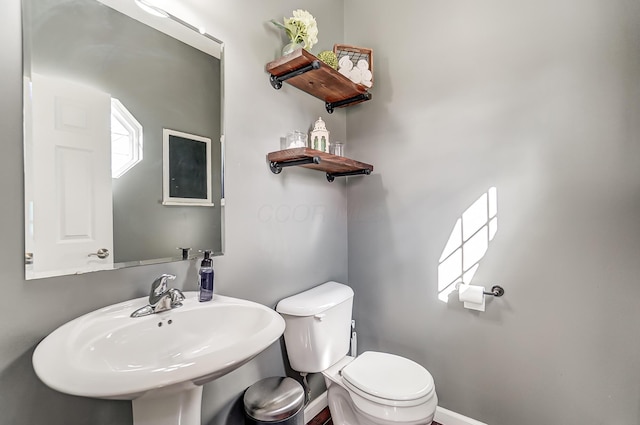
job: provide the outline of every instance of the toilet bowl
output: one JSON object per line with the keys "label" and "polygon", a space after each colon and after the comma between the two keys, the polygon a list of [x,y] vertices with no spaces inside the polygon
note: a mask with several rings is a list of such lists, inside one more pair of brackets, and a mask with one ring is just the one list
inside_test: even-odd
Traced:
{"label": "toilet bowl", "polygon": [[386,353],[368,351],[355,358],[348,356],[323,372],[328,390],[328,400],[334,424],[393,424],[414,425],[431,424],[437,405],[437,397],[432,377],[427,370],[418,364],[402,357]]}
{"label": "toilet bowl", "polygon": [[328,282],[309,290],[280,301],[275,309],[284,317],[286,324],[284,338],[291,367],[300,373],[323,372],[328,391],[328,403],[334,425],[385,425],[389,424],[416,425],[431,424],[435,413],[437,398],[433,378],[427,370],[417,363],[403,357],[387,353],[368,351],[356,357],[348,356],[353,292],[348,286],[335,282]]}

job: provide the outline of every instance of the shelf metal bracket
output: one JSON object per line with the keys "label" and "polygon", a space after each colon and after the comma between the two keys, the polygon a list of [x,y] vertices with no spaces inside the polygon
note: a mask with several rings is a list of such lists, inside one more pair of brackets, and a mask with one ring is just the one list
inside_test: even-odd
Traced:
{"label": "shelf metal bracket", "polygon": [[371,174],[371,170],[367,169],[362,169],[364,170],[348,171],[350,172],[331,173],[327,172],[326,175],[328,182],[333,182],[335,179],[335,177],[353,176],[358,175],[369,175]]}
{"label": "shelf metal bracket", "polygon": [[309,71],[319,69],[321,66],[320,61],[314,60],[312,63],[297,69],[278,76],[271,74],[270,78],[270,82],[273,88],[277,90],[282,87],[282,83],[288,79],[301,75]]}
{"label": "shelf metal bracket", "polygon": [[287,161],[282,161],[278,162],[270,161],[270,167],[271,171],[275,174],[280,174],[283,168],[288,167],[309,164],[320,164],[321,160],[319,156],[313,156],[315,157],[310,157],[299,159]]}
{"label": "shelf metal bracket", "polygon": [[332,114],[335,108],[351,104],[351,103],[370,100],[372,97],[371,93],[363,93],[350,98],[334,102],[326,102],[325,105],[326,109],[329,114]]}

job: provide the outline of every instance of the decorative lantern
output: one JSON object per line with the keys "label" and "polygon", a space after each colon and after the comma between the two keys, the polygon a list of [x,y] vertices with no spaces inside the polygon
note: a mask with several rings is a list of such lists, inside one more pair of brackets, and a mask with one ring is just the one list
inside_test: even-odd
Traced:
{"label": "decorative lantern", "polygon": [[325,122],[320,117],[315,123],[313,130],[311,131],[310,144],[311,148],[317,150],[329,153],[329,132],[326,128]]}

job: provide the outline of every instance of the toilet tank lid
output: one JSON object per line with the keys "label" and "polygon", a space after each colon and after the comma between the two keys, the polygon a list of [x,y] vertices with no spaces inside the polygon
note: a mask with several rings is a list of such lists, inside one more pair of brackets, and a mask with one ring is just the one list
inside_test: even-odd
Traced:
{"label": "toilet tank lid", "polygon": [[345,301],[353,298],[354,293],[351,288],[343,284],[334,281],[330,281],[298,294],[284,299],[279,302],[276,307],[276,311],[282,314],[286,314],[296,316],[312,316],[320,313]]}

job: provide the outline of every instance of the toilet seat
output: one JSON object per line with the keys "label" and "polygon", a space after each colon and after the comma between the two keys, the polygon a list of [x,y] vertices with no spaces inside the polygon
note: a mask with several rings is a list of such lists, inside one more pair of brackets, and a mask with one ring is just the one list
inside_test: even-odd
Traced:
{"label": "toilet seat", "polygon": [[404,407],[416,406],[427,402],[434,394],[434,382],[430,373],[423,367],[417,363],[405,358],[393,354],[368,351],[361,354],[342,369],[341,373],[344,383],[348,390],[370,401],[387,406]]}

